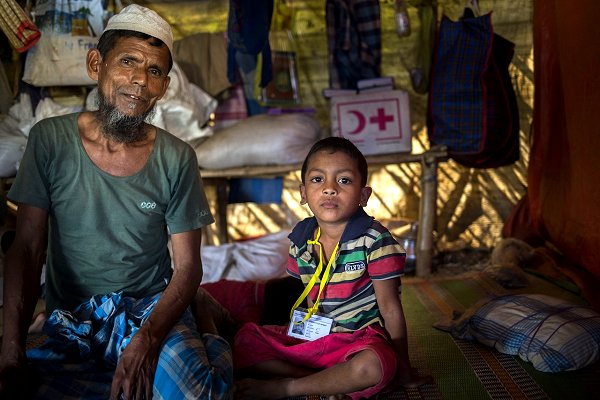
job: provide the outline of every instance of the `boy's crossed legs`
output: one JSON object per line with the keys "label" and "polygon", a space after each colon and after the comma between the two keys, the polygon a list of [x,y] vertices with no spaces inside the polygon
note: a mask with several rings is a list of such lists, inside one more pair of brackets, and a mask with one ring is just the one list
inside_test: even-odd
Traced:
{"label": "boy's crossed legs", "polygon": [[[293,396],[314,394],[329,395],[335,398],[345,398],[344,394],[358,392],[365,388],[372,387],[380,383],[383,375],[379,359],[373,351],[365,350],[358,353],[349,360],[317,372],[313,370],[304,369],[279,360],[267,361],[254,367],[254,372],[270,376],[271,380],[245,379],[235,382],[235,399],[275,399]],[[272,379],[276,376],[287,376],[284,378]]]}
{"label": "boy's crossed legs", "polygon": [[235,385],[235,397],[240,399],[261,398],[269,399],[301,395],[342,395],[347,394],[352,398],[370,397],[385,390],[396,375],[397,362],[395,353],[386,338],[381,328],[369,327],[357,332],[341,333],[334,333],[314,341],[306,341],[287,336],[287,327],[266,326],[260,327],[251,323],[243,326],[233,345],[236,372],[239,378],[253,378],[238,380]]}

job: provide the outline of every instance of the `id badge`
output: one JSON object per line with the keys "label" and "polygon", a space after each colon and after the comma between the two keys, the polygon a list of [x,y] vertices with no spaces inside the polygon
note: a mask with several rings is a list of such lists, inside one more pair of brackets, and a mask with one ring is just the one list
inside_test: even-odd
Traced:
{"label": "id badge", "polygon": [[332,318],[317,314],[313,314],[308,320],[301,322],[307,313],[307,311],[303,309],[296,309],[293,313],[291,321],[288,328],[288,335],[297,338],[312,341],[328,335],[331,331],[334,321]]}

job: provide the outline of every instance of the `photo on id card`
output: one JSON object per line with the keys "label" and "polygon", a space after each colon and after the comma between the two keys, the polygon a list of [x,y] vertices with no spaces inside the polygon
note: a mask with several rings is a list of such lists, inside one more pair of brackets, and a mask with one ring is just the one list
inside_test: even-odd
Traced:
{"label": "photo on id card", "polygon": [[327,335],[330,333],[333,325],[333,319],[319,314],[314,314],[308,319],[304,321],[307,311],[303,309],[296,309],[293,313],[291,321],[288,328],[288,336],[311,341]]}

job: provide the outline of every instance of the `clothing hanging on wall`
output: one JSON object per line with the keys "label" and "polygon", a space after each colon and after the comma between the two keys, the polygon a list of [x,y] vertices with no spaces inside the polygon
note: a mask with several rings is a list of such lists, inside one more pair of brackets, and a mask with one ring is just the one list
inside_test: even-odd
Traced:
{"label": "clothing hanging on wall", "polygon": [[[262,54],[262,62],[260,86],[265,87],[271,79],[271,52],[269,42],[269,34],[273,12],[274,0],[230,0],[228,19],[228,77],[231,83],[237,83],[237,78],[236,76],[239,58],[235,56],[239,53],[252,56],[255,61],[254,65],[256,66],[256,55]],[[248,67],[245,65],[245,73],[249,72]]]}
{"label": "clothing hanging on wall", "polygon": [[326,0],[326,19],[328,43],[330,88],[341,89],[356,89],[358,80],[379,77],[381,73],[381,31],[380,8],[378,0]]}

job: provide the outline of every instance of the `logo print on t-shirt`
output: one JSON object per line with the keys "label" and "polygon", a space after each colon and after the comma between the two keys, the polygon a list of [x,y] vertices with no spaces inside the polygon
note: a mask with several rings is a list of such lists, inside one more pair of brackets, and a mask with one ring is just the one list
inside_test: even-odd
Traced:
{"label": "logo print on t-shirt", "polygon": [[155,202],[141,202],[139,206],[143,209],[155,209],[157,205]]}
{"label": "logo print on t-shirt", "polygon": [[350,262],[346,264],[344,268],[345,272],[349,272],[353,271],[364,270],[366,267],[365,263],[362,261],[356,261],[354,262]]}
{"label": "logo print on t-shirt", "polygon": [[204,217],[209,215],[210,213],[208,209],[205,209],[197,211],[196,215],[199,217]]}

